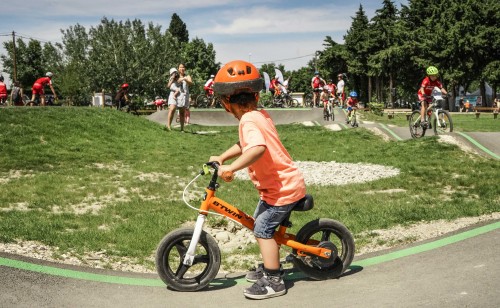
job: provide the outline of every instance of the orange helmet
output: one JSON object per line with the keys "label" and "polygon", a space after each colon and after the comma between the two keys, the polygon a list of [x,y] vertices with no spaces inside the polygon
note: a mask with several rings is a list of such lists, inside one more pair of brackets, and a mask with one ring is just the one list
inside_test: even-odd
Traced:
{"label": "orange helmet", "polygon": [[228,95],[228,96],[244,92],[251,92],[249,93],[259,92],[263,87],[263,83],[258,70],[253,64],[242,60],[236,60],[229,62],[222,67],[215,76],[213,88],[215,93],[219,95]]}

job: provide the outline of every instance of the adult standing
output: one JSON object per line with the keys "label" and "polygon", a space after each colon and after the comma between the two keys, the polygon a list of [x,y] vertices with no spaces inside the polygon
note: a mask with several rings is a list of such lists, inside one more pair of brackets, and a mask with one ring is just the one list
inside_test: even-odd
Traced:
{"label": "adult standing", "polygon": [[[171,100],[169,95],[169,99],[168,103],[169,105],[168,118],[167,129],[171,131],[171,125],[175,112],[178,107],[179,111],[179,115],[180,129],[182,133],[184,131],[185,117],[185,113],[187,108],[189,108],[189,87],[193,84],[191,76],[186,74],[186,67],[182,62],[178,67],[178,72],[179,76],[176,81],[181,84],[180,95],[175,99]],[[169,90],[174,81],[173,74],[171,74],[167,87]]]}
{"label": "adult standing", "polygon": [[35,101],[35,99],[38,95],[40,98],[40,105],[44,106],[45,104],[45,98],[44,89],[45,85],[49,85],[55,100],[56,99],[57,101],[57,96],[53,87],[52,82],[53,73],[49,72],[47,72],[44,77],[38,78],[35,82],[32,88],[32,97],[31,101]]}
{"label": "adult standing", "polygon": [[340,102],[341,107],[342,106],[344,105],[345,97],[345,83],[343,79],[343,74],[341,73],[338,74],[337,91],[337,96]]}
{"label": "adult standing", "polygon": [[320,93],[321,95],[322,88],[326,83],[324,79],[321,78],[319,73],[320,72],[316,71],[311,81],[311,86],[313,94],[313,108],[315,107],[319,107]]}

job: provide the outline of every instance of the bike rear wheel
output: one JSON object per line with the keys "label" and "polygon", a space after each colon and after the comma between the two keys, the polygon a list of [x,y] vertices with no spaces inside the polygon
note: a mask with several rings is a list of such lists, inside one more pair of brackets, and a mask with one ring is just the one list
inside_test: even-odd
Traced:
{"label": "bike rear wheel", "polygon": [[420,111],[416,110],[415,109],[410,116],[409,123],[410,135],[411,133],[412,138],[420,138],[424,136],[425,134],[426,129],[425,129],[421,126],[421,122]]}
{"label": "bike rear wheel", "polygon": [[341,223],[335,220],[322,218],[311,221],[302,227],[296,235],[296,241],[304,244],[309,242],[310,246],[314,242],[317,247],[324,247],[332,250],[332,255],[328,260],[317,256],[299,256],[297,250],[293,250],[294,257],[292,261],[297,268],[309,277],[318,280],[324,280],[338,277],[347,270],[353,259],[355,250],[355,245],[353,237],[349,230]]}
{"label": "bike rear wheel", "polygon": [[434,119],[433,124],[434,132],[436,135],[441,134],[448,133],[453,131],[453,124],[451,116],[449,112],[445,110],[439,110],[437,116],[438,117]]}
{"label": "bike rear wheel", "polygon": [[164,237],[158,246],[156,254],[156,268],[159,275],[163,282],[173,289],[179,291],[197,291],[203,289],[214,279],[218,272],[221,260],[220,251],[218,246],[214,238],[204,231],[202,231],[195,253],[193,265],[187,266],[183,264],[184,256],[186,255],[194,230],[187,228],[172,231]]}

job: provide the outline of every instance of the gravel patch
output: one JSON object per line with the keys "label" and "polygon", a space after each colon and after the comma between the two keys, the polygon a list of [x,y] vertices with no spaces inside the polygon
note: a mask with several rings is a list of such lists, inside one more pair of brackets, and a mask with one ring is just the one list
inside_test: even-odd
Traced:
{"label": "gravel patch", "polygon": [[[323,186],[340,185],[344,185],[356,183],[361,183],[396,176],[400,173],[399,169],[392,167],[372,164],[352,163],[322,162],[296,161],[295,163],[304,176],[306,185],[319,185]],[[235,179],[245,180],[249,180],[248,173],[244,170],[240,170],[235,175]]]}

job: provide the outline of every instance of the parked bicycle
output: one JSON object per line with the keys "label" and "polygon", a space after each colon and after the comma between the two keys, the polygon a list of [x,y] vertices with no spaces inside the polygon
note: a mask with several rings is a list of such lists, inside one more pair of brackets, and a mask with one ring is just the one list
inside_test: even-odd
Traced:
{"label": "parked bicycle", "polygon": [[[214,238],[202,229],[208,214],[214,212],[219,215],[230,219],[251,230],[254,228],[254,218],[225,201],[216,197],[216,192],[219,187],[217,171],[219,166],[215,161],[203,165],[203,170],[184,188],[183,197],[185,204],[199,213],[194,228],[183,228],[172,231],[163,238],[158,246],[156,254],[156,269],[161,279],[172,289],[180,291],[198,291],[207,286],[217,275],[221,261],[220,250]],[[333,219],[323,218],[313,220],[304,225],[296,235],[285,232],[288,228],[292,226],[289,217],[282,222],[274,236],[278,245],[290,247],[293,252],[286,258],[306,275],[313,279],[322,280],[339,277],[350,265],[354,257],[355,245],[351,232],[341,223]],[[211,167],[214,171],[199,208],[192,207],[186,199],[187,191],[190,185],[196,181],[199,177],[210,173]],[[307,211],[312,209],[314,204],[312,196],[306,195],[293,209],[293,211]],[[226,181],[232,181],[233,173],[221,177]]]}
{"label": "parked bicycle", "polygon": [[413,111],[410,117],[409,122],[410,133],[413,138],[419,138],[424,137],[427,129],[433,129],[435,135],[453,132],[453,122],[449,112],[441,107],[445,99],[443,97],[441,91],[437,88],[435,88],[430,96],[427,97],[431,102],[425,113],[425,118],[423,122],[421,118],[420,107]]}

